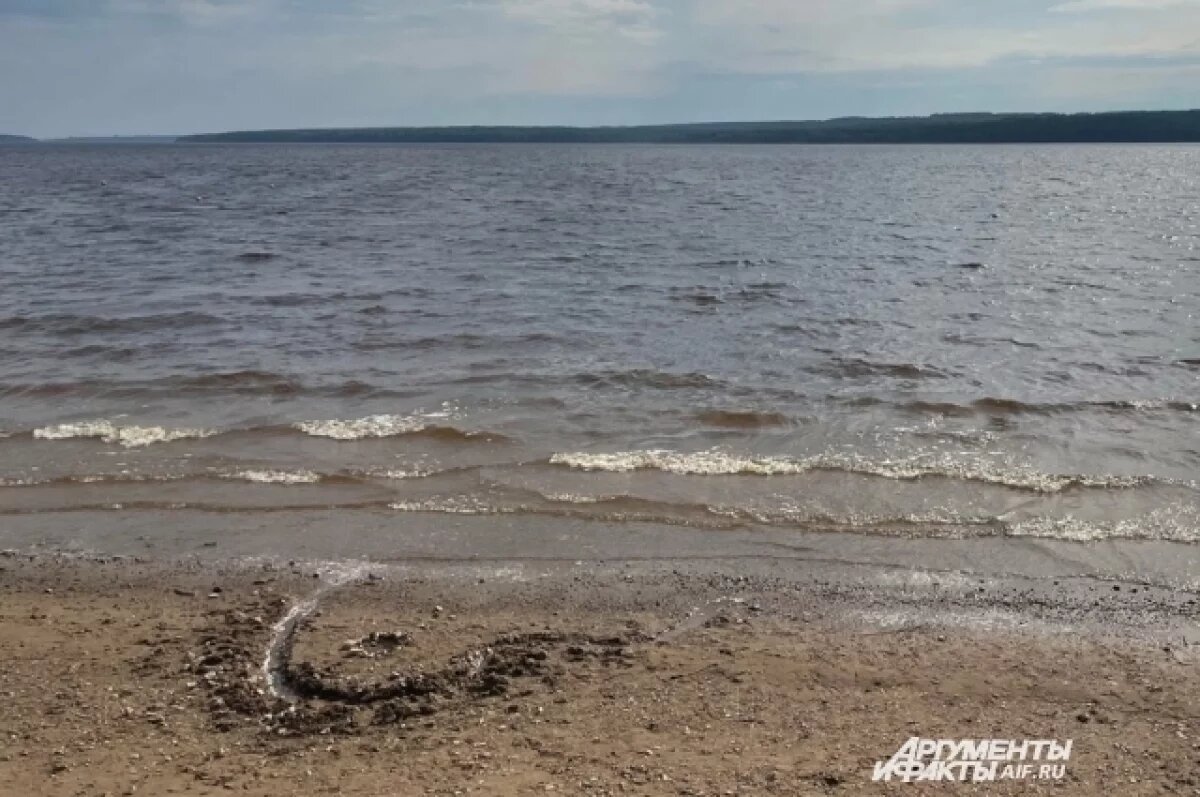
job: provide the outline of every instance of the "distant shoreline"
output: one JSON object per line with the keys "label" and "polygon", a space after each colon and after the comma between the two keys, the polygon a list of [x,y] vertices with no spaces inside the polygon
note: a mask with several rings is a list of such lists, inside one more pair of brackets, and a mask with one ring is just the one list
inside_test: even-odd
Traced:
{"label": "distant shoreline", "polygon": [[545,143],[710,144],[920,144],[1049,143],[1200,143],[1200,110],[1183,111],[1139,111],[1086,114],[945,114],[923,117],[866,118],[852,117],[820,121],[791,121],[679,124],[601,127],[545,126],[469,126],[346,128],[241,131],[181,136],[177,143]]}
{"label": "distant shoreline", "polygon": [[846,117],[824,120],[786,121],[712,122],[617,126],[524,126],[482,125],[268,129],[177,135],[82,136],[40,139],[17,135],[0,135],[0,145],[119,145],[221,143],[240,143],[579,144],[1035,144],[1200,143],[1200,109],[1176,111],[1130,111],[1091,113],[961,113],[911,117]]}

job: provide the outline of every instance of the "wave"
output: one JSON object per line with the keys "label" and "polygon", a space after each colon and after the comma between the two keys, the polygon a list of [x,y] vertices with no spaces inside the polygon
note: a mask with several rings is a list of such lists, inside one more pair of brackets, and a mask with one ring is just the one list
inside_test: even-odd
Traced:
{"label": "wave", "polygon": [[118,487],[123,485],[168,484],[188,482],[237,481],[259,484],[296,485],[308,484],[345,485],[365,484],[374,481],[408,481],[466,472],[474,469],[469,467],[448,468],[441,470],[418,466],[406,468],[395,468],[364,470],[342,470],[330,473],[318,472],[307,468],[289,469],[265,467],[222,470],[211,469],[206,472],[180,473],[140,473],[132,472],[76,474],[42,477],[0,478],[0,488],[36,488],[99,485]]}
{"label": "wave", "polygon": [[780,457],[771,457],[755,459],[738,457],[713,450],[689,454],[665,450],[647,450],[609,453],[554,453],[549,460],[549,464],[566,466],[577,470],[621,473],[642,470],[656,470],[683,475],[782,475],[803,473],[813,469],[807,463]]}
{"label": "wave", "polygon": [[86,383],[0,383],[0,397],[50,398],[71,395],[87,391]]}
{"label": "wave", "polygon": [[260,484],[277,484],[290,485],[311,484],[344,485],[365,484],[374,480],[399,481],[407,481],[460,472],[466,469],[460,468],[451,468],[443,470],[415,466],[408,468],[395,468],[364,470],[341,470],[331,473],[324,473],[302,468],[294,470],[267,468],[252,468],[218,473],[217,478],[228,480],[237,480]]}
{"label": "wave", "polygon": [[567,494],[542,494],[530,491],[532,500],[507,504],[488,503],[475,496],[453,495],[389,503],[389,508],[397,511],[441,514],[542,516],[611,523],[648,523],[714,530],[738,530],[756,526],[813,531],[882,534],[933,537],[993,536],[1003,533],[1003,524],[995,518],[967,518],[949,514],[927,513],[893,517],[861,515],[837,516],[815,511],[793,510],[766,511],[722,505],[666,501],[623,495],[593,497]]}
{"label": "wave", "polygon": [[643,387],[659,389],[700,388],[721,386],[722,382],[708,375],[697,372],[678,373],[661,371],[653,369],[632,369],[578,374],[573,378],[576,383],[589,387]]}
{"label": "wave", "polygon": [[441,336],[408,337],[390,333],[367,334],[353,344],[354,348],[363,351],[380,351],[403,349],[408,351],[446,349],[466,349],[475,350],[487,348],[504,349],[513,349],[533,344],[552,344],[565,342],[565,338],[545,332],[533,332],[511,335],[497,335],[460,332]]}
{"label": "wave", "polygon": [[[1200,412],[1200,403],[1180,400],[1164,399],[1101,400],[1071,402],[1029,402],[1006,398],[985,397],[965,403],[920,400],[908,402],[899,406],[906,411],[921,414],[936,414],[950,416],[969,416],[979,414],[1004,415],[1044,415],[1089,410],[1116,412],[1170,411],[1179,412]],[[853,400],[854,404],[862,406],[885,404],[881,400],[864,398]]]}
{"label": "wave", "polygon": [[210,430],[189,428],[169,428],[158,426],[121,426],[107,420],[96,420],[62,424],[35,429],[32,434],[35,439],[50,440],[62,440],[80,438],[98,438],[106,443],[117,444],[127,448],[134,448],[186,439],[198,439],[211,436],[216,433]]}
{"label": "wave", "polygon": [[418,415],[410,416],[381,414],[354,419],[339,419],[299,422],[292,427],[308,435],[344,441],[417,435],[445,442],[507,442],[508,437],[494,432],[465,430],[452,426],[429,422],[433,415]]}
{"label": "wave", "polygon": [[325,480],[325,476],[309,470],[290,471],[262,469],[263,470],[244,470],[225,475],[222,478],[239,480],[261,484],[281,484],[285,485],[314,484],[320,483]]}
{"label": "wave", "polygon": [[1000,517],[972,517],[934,511],[897,516],[871,515],[834,516],[817,512],[793,511],[766,512],[700,504],[679,504],[620,496],[593,499],[569,496],[547,496],[545,502],[509,505],[490,504],[474,496],[452,496],[408,501],[356,500],[333,502],[324,499],[295,503],[241,505],[188,500],[115,500],[51,507],[0,507],[0,516],[11,516],[111,511],[120,512],[197,512],[223,514],[267,514],[309,511],[377,511],[387,509],[399,512],[460,515],[546,517],[605,523],[646,523],[718,531],[773,528],[818,533],[834,533],[892,537],[957,539],[987,537],[1020,537],[1075,542],[1089,542],[1120,539],[1200,544],[1200,520],[1194,507],[1174,508],[1116,521],[1097,521],[1071,517],[1035,517],[1013,522]]}
{"label": "wave", "polygon": [[724,428],[747,429],[788,425],[789,421],[786,415],[770,412],[715,410],[709,410],[696,413],[695,418],[707,425]]}
{"label": "wave", "polygon": [[1086,520],[1072,516],[1060,517],[1040,517],[1004,522],[1004,533],[1010,536],[1032,537],[1083,542],[1091,542],[1109,539],[1134,539],[1194,543],[1200,542],[1200,510],[1193,506],[1167,506],[1138,517],[1111,521]]}
{"label": "wave", "polygon": [[356,380],[324,385],[309,385],[292,376],[265,371],[243,370],[135,381],[90,380],[36,383],[0,383],[0,396],[49,397],[72,395],[102,395],[115,398],[178,397],[221,395],[308,396],[342,398],[366,396],[408,396],[409,392],[389,390]]}
{"label": "wave", "polygon": [[1088,402],[1087,406],[1115,411],[1158,411],[1167,410],[1181,412],[1200,412],[1200,403],[1188,401],[1160,399],[1136,399],[1134,400],[1122,400],[1095,402]]}
{"label": "wave", "polygon": [[696,289],[673,289],[669,298],[673,301],[688,302],[700,306],[711,306],[724,303],[724,300],[719,297],[716,292]]}
{"label": "wave", "polygon": [[[908,402],[902,405],[903,410],[918,414],[931,414],[958,417],[975,415],[978,411],[971,405],[961,405],[950,402],[923,401],[919,400]],[[862,399],[857,402],[857,406],[875,406],[885,404],[882,400],[868,399]]]}
{"label": "wave", "polygon": [[[708,530],[781,529],[816,532],[898,536],[918,538],[957,538],[994,536],[1027,537],[1082,542],[1110,539],[1142,539],[1200,543],[1200,506],[1175,503],[1138,517],[1113,520],[1092,520],[1070,516],[1035,516],[1016,519],[1006,516],[965,515],[946,508],[908,514],[831,514],[822,509],[788,503],[771,508],[658,499],[624,494],[604,495],[541,492],[513,487],[503,492],[453,494],[401,500],[363,497],[352,493],[332,493],[285,501],[238,503],[238,493],[216,493],[206,500],[196,496],[143,498],[139,492],[125,496],[114,493],[99,501],[94,493],[82,502],[65,502],[52,507],[0,506],[0,515],[95,511],[261,513],[312,510],[372,511],[386,509],[402,512],[486,516],[534,516],[609,523],[650,523]],[[0,480],[0,486],[60,485],[232,480],[285,489],[298,486],[355,481],[349,474],[320,474],[305,470],[245,469],[218,473],[162,477],[118,475],[53,478],[45,481]]]}
{"label": "wave", "polygon": [[953,374],[926,364],[876,362],[858,358],[835,358],[831,361],[806,367],[805,370],[817,374],[838,377],[889,377],[905,379],[945,379]]}
{"label": "wave", "polygon": [[282,437],[298,434],[341,441],[403,437],[417,437],[445,443],[508,443],[513,441],[508,436],[492,431],[462,429],[452,425],[433,423],[430,416],[376,415],[362,418],[306,421],[288,425],[272,425],[213,429],[128,425],[105,419],[91,420],[51,425],[24,432],[4,432],[0,438],[29,438],[47,441],[94,438],[106,443],[132,448],[191,439],[222,438],[245,436]]}
{"label": "wave", "polygon": [[43,477],[0,478],[0,488],[18,488],[87,485],[99,484],[106,485],[113,485],[155,483],[170,483],[188,480],[188,475],[152,474],[139,474],[122,472],[117,474],[86,474]]}
{"label": "wave", "polygon": [[861,456],[844,454],[825,454],[799,459],[781,456],[745,457],[714,450],[686,453],[667,450],[651,450],[608,453],[556,453],[550,457],[549,464],[578,470],[623,473],[641,470],[653,470],[680,475],[714,476],[735,475],[768,476],[799,475],[821,470],[871,476],[901,481],[914,481],[927,478],[941,478],[982,483],[1040,493],[1059,493],[1075,488],[1123,489],[1171,482],[1151,476],[1073,475],[1049,474],[1021,465],[958,460],[949,455],[919,456],[894,460],[871,460]]}
{"label": "wave", "polygon": [[192,311],[125,317],[114,317],[72,314],[55,314],[36,316],[19,315],[0,318],[0,330],[25,331],[67,336],[100,333],[131,333],[151,330],[213,325],[223,323],[223,319],[210,314]]}
{"label": "wave", "polygon": [[167,501],[135,500],[131,501],[112,501],[54,507],[20,507],[16,508],[0,507],[0,516],[43,515],[66,513],[104,512],[108,511],[127,512],[165,512],[186,511],[221,514],[264,514],[339,510],[346,511],[381,510],[387,508],[387,502],[378,500],[337,502],[322,500],[291,504],[253,505],[235,505],[194,501]]}
{"label": "wave", "polygon": [[456,496],[451,498],[431,499],[426,499],[418,501],[399,501],[388,504],[389,508],[398,511],[477,515],[504,514],[520,511],[516,508],[507,508],[490,505],[477,498],[466,496]]}
{"label": "wave", "polygon": [[1190,505],[1165,507],[1142,516],[1115,521],[1093,521],[1071,517],[1037,517],[1016,521],[1000,516],[968,516],[948,511],[929,511],[895,516],[877,515],[832,515],[819,511],[784,508],[772,511],[699,503],[678,503],[623,495],[597,496],[534,493],[536,501],[509,505],[489,504],[474,496],[460,495],[390,503],[389,507],[395,511],[453,514],[550,516],[602,522],[641,522],[735,531],[752,525],[820,532],[947,538],[1011,536],[1085,542],[1109,539],[1143,539],[1193,543],[1200,542],[1200,508]]}
{"label": "wave", "polygon": [[294,424],[295,428],[311,436],[324,437],[340,440],[351,440],[390,437],[416,433],[424,430],[428,426],[424,420],[417,417],[381,414],[357,419],[341,420],[307,421]]}
{"label": "wave", "polygon": [[329,476],[306,470],[247,469],[236,471],[205,474],[140,474],[132,473],[69,475],[46,478],[0,479],[0,487],[39,487],[101,484],[111,486],[149,484],[165,484],[189,481],[206,481],[211,480],[242,481],[260,484],[315,484],[327,481],[350,480]]}
{"label": "wave", "polygon": [[170,378],[157,381],[159,385],[183,392],[223,391],[280,394],[292,394],[300,392],[302,388],[301,383],[294,378],[273,372],[249,369],[229,372],[220,372],[191,376]]}
{"label": "wave", "polygon": [[507,504],[489,503],[474,495],[456,495],[392,502],[388,506],[395,511],[463,515],[511,515],[565,518],[598,522],[629,523],[652,523],[699,528],[733,530],[758,522],[743,510],[731,513],[715,511],[706,505],[670,502],[621,495],[597,497],[566,495],[544,495],[535,491],[514,491],[527,494],[525,500]]}
{"label": "wave", "polygon": [[376,395],[391,392],[358,380],[352,380],[322,385],[309,385],[292,376],[267,371],[244,370],[231,372],[219,372],[194,376],[169,378],[153,383],[166,389],[168,393],[199,394],[212,392],[260,395],[303,395],[332,397],[355,397],[369,394]]}
{"label": "wave", "polygon": [[735,285],[712,286],[708,285],[695,285],[684,287],[673,287],[668,289],[668,296],[671,301],[685,302],[703,306],[708,306],[733,302],[753,303],[758,301],[784,298],[784,293],[793,287],[785,282],[762,281]]}
{"label": "wave", "polygon": [[414,467],[410,468],[392,468],[370,472],[366,475],[371,478],[377,478],[396,481],[405,480],[421,479],[436,475],[446,474],[463,470],[462,468],[444,470],[440,471],[422,467]]}

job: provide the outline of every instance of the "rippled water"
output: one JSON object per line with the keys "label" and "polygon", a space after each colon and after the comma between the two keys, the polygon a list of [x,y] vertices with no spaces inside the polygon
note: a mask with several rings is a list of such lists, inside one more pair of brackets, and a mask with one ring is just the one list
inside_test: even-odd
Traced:
{"label": "rippled water", "polygon": [[1200,542],[1200,148],[1187,146],[938,147],[182,146],[0,148],[0,513],[112,507],[159,511],[261,512],[306,506],[430,513],[499,513],[726,528],[771,525],[889,534],[1150,537]]}

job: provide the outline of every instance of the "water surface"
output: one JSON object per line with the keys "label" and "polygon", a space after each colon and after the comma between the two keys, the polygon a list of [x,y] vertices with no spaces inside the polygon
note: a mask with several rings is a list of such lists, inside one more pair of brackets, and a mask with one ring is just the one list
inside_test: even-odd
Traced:
{"label": "water surface", "polygon": [[394,512],[399,530],[415,515],[496,514],[722,530],[773,527],[916,536],[1200,539],[1200,227],[1200,148],[1189,146],[781,147],[503,146],[278,146],[48,147],[0,148],[0,514],[82,511],[267,513],[311,507]]}

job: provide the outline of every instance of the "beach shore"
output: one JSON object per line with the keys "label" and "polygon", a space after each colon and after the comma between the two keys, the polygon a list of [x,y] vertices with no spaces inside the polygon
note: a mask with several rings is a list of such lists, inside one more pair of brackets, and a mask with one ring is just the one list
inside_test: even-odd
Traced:
{"label": "beach shore", "polygon": [[[175,563],[9,554],[0,560],[0,692],[6,705],[0,730],[0,795],[318,794],[413,795],[623,794],[666,795],[783,794],[1200,794],[1200,683],[1195,645],[1135,632],[1136,622],[1105,631],[1057,628],[1031,606],[1028,622],[963,622],[962,600],[908,609],[889,618],[831,590],[710,568],[632,565],[544,570],[469,565],[341,569],[297,563]],[[1012,781],[977,785],[874,783],[871,771],[910,738],[1074,740],[1062,781]],[[294,704],[271,694],[270,677]]]}

